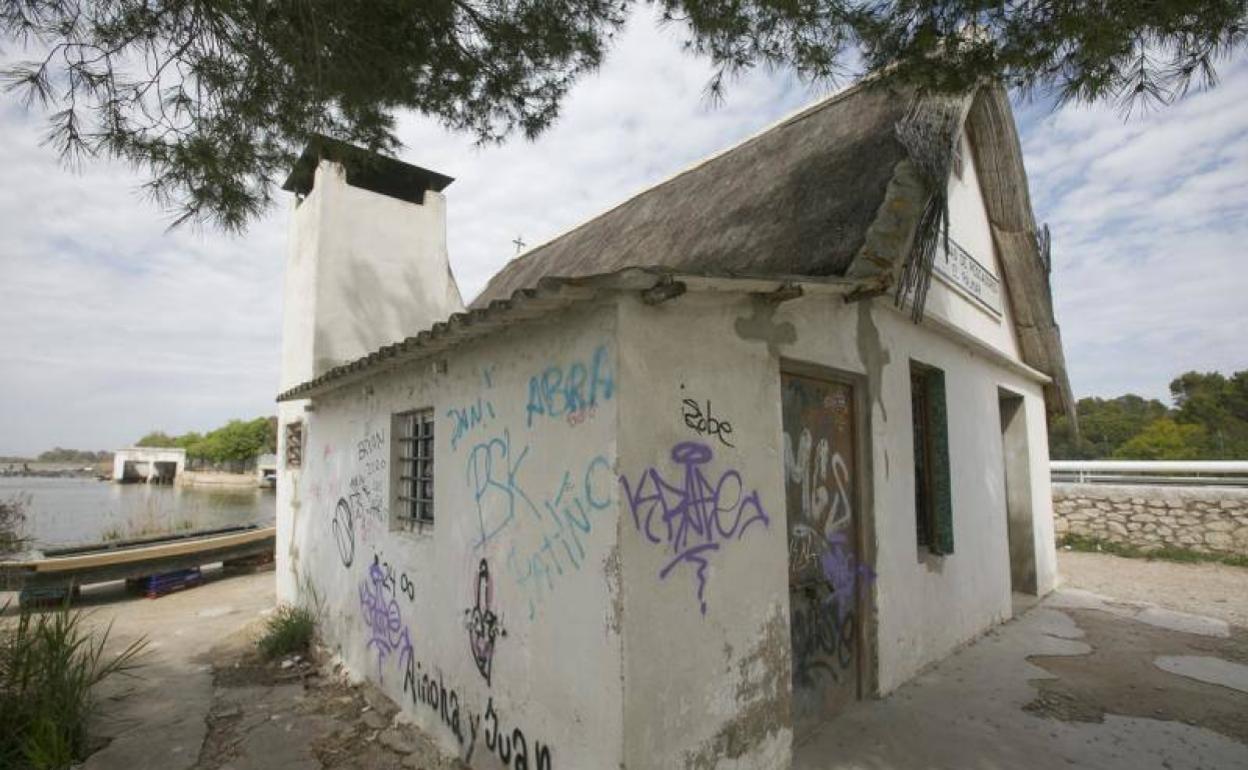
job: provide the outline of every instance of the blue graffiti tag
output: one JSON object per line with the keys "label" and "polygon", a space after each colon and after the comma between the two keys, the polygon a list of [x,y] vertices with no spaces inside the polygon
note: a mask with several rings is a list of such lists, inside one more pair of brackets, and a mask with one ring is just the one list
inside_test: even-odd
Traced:
{"label": "blue graffiti tag", "polygon": [[[446,415],[451,424],[451,444],[452,452],[456,450],[461,439],[474,429],[496,418],[493,402],[479,394],[475,400],[462,407],[452,407],[447,410]],[[485,389],[489,390],[492,386],[491,370],[486,369],[482,374]]]}
{"label": "blue graffiti tag", "polygon": [[512,545],[507,556],[508,571],[520,587],[528,593],[530,619],[535,616],[537,603],[543,598],[543,593],[553,591],[557,578],[568,572],[579,571],[586,557],[586,550],[582,538],[589,535],[593,527],[592,513],[606,509],[611,503],[610,488],[613,484],[610,463],[600,454],[588,463],[582,476],[575,481],[571,471],[565,471],[558,489],[554,496],[543,501],[543,510],[539,515],[541,534],[540,544],[532,547]]}
{"label": "blue graffiti tag", "polygon": [[712,483],[704,469],[714,457],[710,446],[695,442],[679,442],[671,449],[671,459],[683,472],[677,482],[667,481],[655,467],[647,468],[634,484],[624,476],[620,477],[636,528],[652,543],[670,547],[673,557],[660,569],[659,576],[663,581],[679,565],[686,562],[696,567],[697,593],[702,614],[706,613],[707,606],[704,595],[711,552],[718,551],[723,543],[741,539],[753,523],[760,522],[767,528],[770,520],[762,505],[757,490],[746,493],[741,474],[735,470],[726,470]]}
{"label": "blue graffiti tag", "polygon": [[532,428],[534,415],[542,415],[553,418],[582,413],[613,397],[615,387],[612,361],[605,344],[596,348],[588,365],[579,360],[567,366],[550,366],[541,373],[530,378],[528,387],[527,426]]}
{"label": "blue graffiti tag", "polygon": [[467,479],[477,511],[480,535],[473,547],[480,549],[514,520],[517,509],[529,512],[534,518],[540,518],[539,510],[520,487],[517,476],[530,448],[526,445],[518,451],[513,447],[509,429],[505,429],[502,435],[474,445],[468,456],[466,470]]}

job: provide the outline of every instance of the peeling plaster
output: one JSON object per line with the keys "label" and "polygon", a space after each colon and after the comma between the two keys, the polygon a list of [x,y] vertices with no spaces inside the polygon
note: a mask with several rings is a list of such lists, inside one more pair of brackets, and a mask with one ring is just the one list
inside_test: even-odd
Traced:
{"label": "peeling plaster", "polygon": [[736,712],[696,754],[686,754],[685,767],[689,770],[709,770],[748,756],[757,759],[760,748],[775,743],[776,736],[786,739],[791,721],[788,685],[791,675],[791,663],[789,630],[783,607],[777,605],[762,628],[761,639],[756,647],[737,661],[738,679],[736,691]]}
{"label": "peeling plaster", "polygon": [[734,323],[734,330],[738,337],[745,340],[753,340],[765,342],[769,351],[774,355],[779,355],[779,346],[796,342],[797,338],[796,326],[789,322],[774,322],[774,316],[779,308],[779,304],[760,297],[751,296],[751,314],[748,318],[739,316]]}
{"label": "peeling plaster", "polygon": [[862,279],[877,279],[882,289],[891,285],[899,272],[903,257],[910,252],[922,210],[930,196],[914,165],[908,160],[902,160],[896,166],[882,202],[864,237],[864,242],[845,274],[847,278]]}
{"label": "peeling plaster", "polygon": [[611,607],[607,625],[611,632],[617,636],[621,635],[621,631],[624,601],[623,590],[620,551],[618,540],[603,560],[603,570],[611,601]]}
{"label": "peeling plaster", "polygon": [[883,422],[887,423],[888,415],[882,393],[882,374],[884,367],[891,363],[891,354],[883,346],[878,328],[875,324],[870,301],[861,301],[857,303],[858,309],[857,346],[860,358],[867,373],[869,400],[879,406]]}

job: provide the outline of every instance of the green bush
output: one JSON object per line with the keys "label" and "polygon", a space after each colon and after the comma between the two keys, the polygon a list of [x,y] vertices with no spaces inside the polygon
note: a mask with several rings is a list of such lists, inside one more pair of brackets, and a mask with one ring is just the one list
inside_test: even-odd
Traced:
{"label": "green bush", "polygon": [[64,769],[87,754],[88,724],[95,707],[91,690],[106,677],[135,669],[146,641],[140,638],[113,656],[103,653],[112,625],[96,632],[85,627],[82,613],[64,608],[44,614],[24,608],[16,621],[0,627],[0,724],[0,768]]}
{"label": "green bush", "polygon": [[267,620],[265,631],[257,643],[260,653],[266,658],[273,658],[294,653],[304,653],[309,649],[315,632],[316,621],[314,612],[307,608],[281,604]]}

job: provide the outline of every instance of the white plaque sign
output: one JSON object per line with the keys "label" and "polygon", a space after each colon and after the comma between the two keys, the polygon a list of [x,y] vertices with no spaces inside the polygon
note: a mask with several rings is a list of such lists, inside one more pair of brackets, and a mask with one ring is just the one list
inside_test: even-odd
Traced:
{"label": "white plaque sign", "polygon": [[950,286],[982,308],[997,316],[1002,315],[1000,280],[951,238],[948,242],[949,250],[945,249],[944,238],[940,236],[933,265],[934,273]]}

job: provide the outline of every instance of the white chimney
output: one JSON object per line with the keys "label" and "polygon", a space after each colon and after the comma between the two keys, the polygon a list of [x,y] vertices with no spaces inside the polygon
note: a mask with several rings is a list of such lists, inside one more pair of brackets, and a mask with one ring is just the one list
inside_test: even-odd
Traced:
{"label": "white chimney", "polygon": [[448,262],[444,189],[452,178],[327,138],[316,138],[305,150],[282,188],[296,193],[291,222],[290,245],[285,274],[280,392],[342,365],[421,331],[465,308]]}

